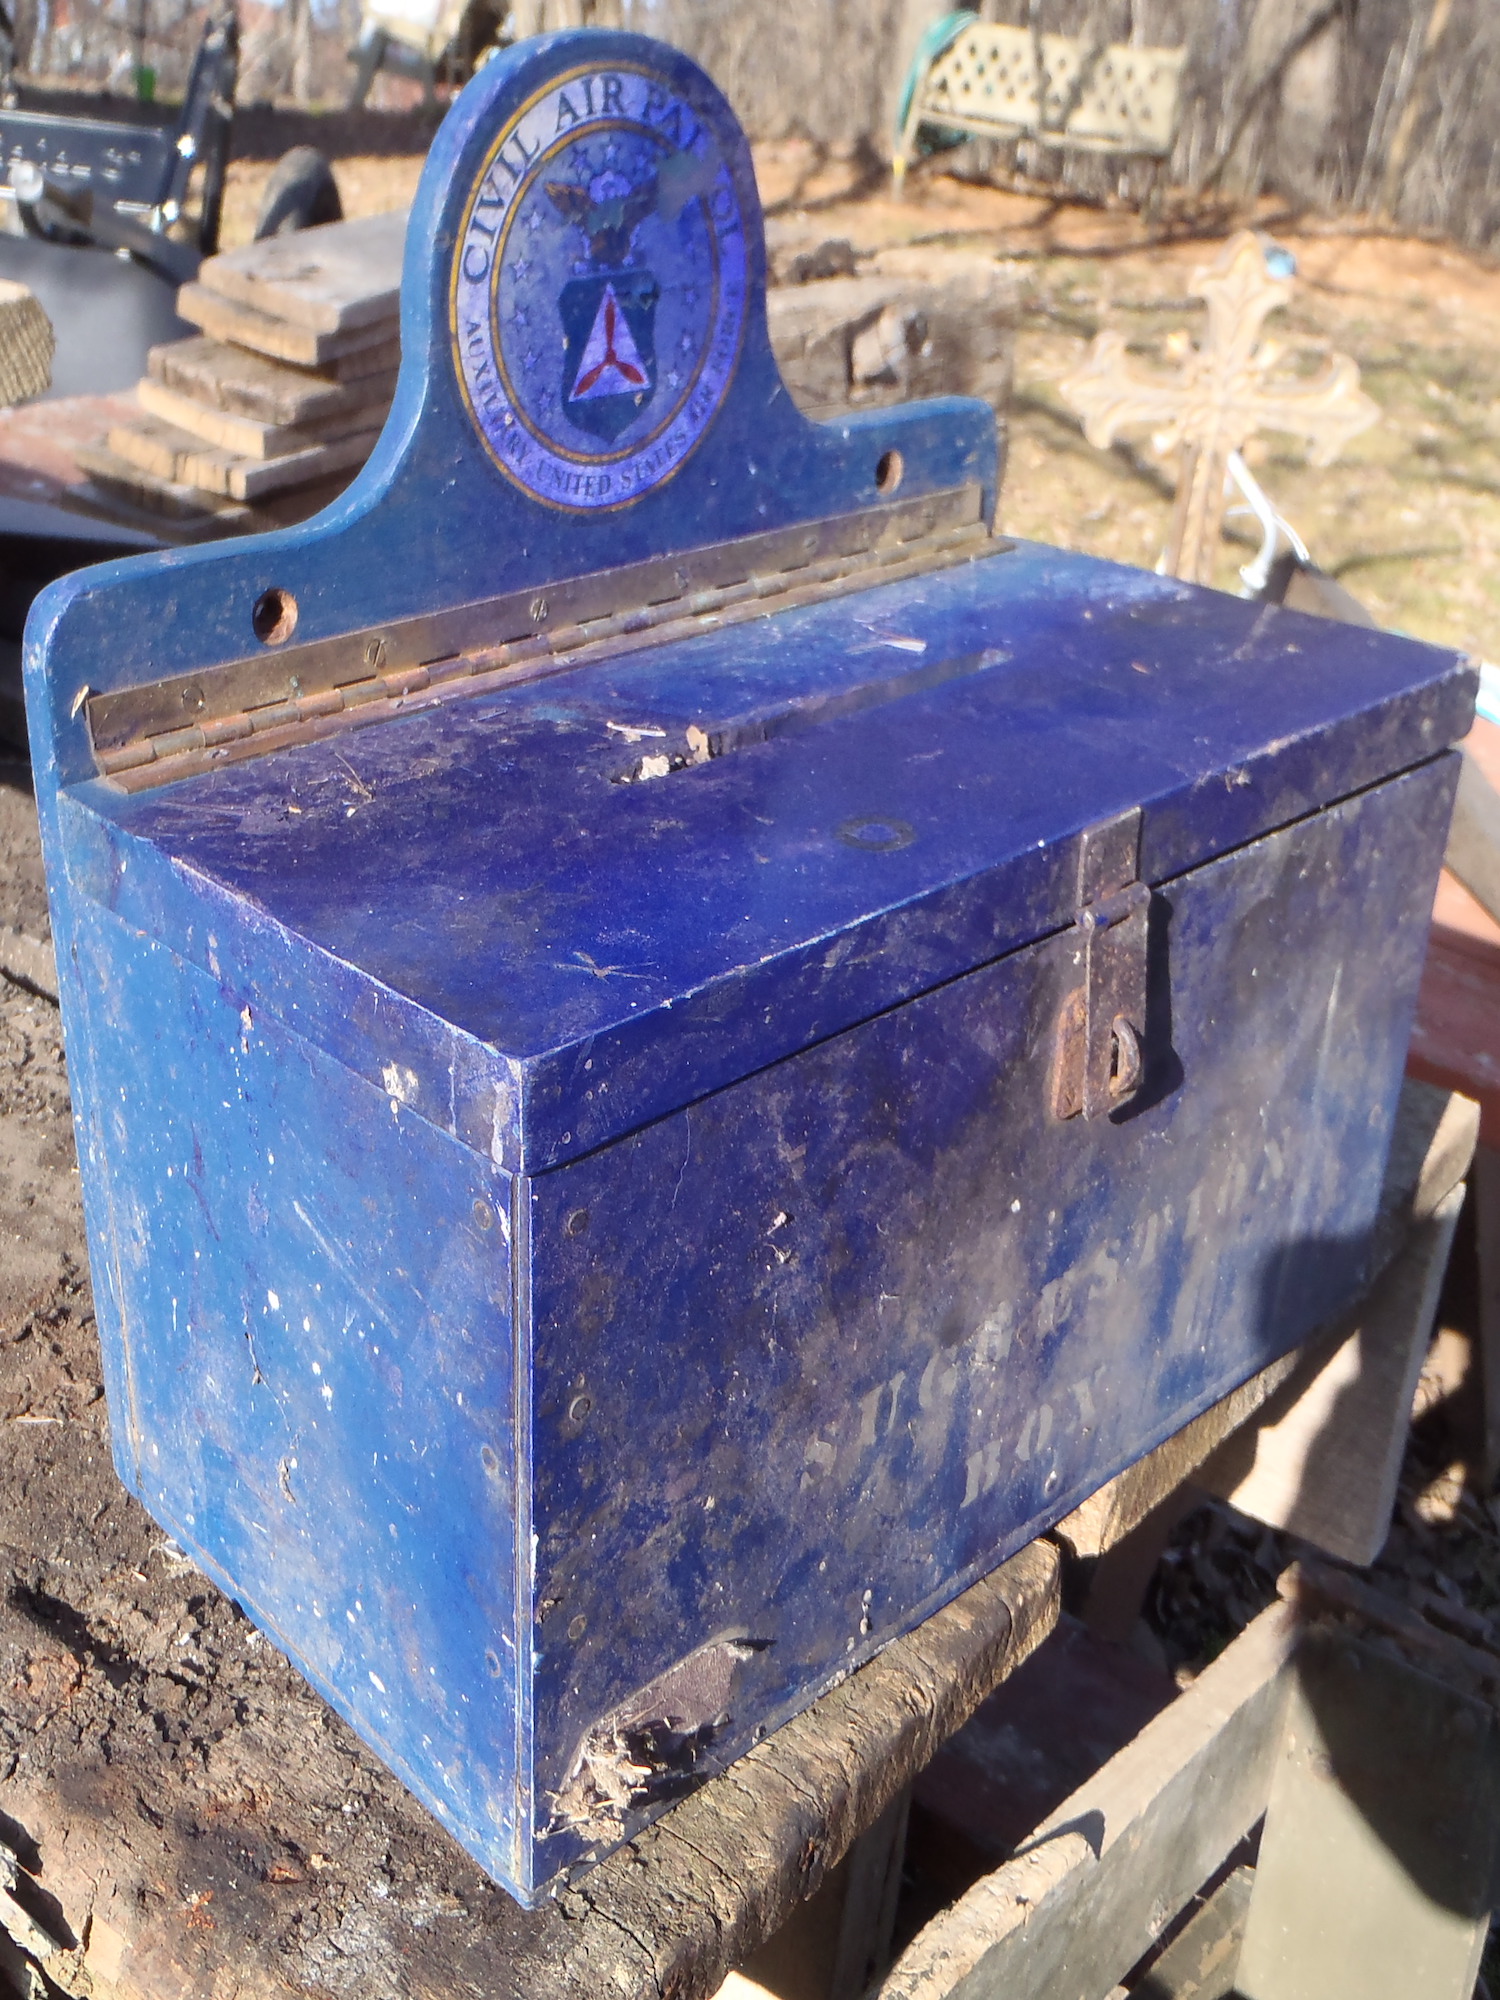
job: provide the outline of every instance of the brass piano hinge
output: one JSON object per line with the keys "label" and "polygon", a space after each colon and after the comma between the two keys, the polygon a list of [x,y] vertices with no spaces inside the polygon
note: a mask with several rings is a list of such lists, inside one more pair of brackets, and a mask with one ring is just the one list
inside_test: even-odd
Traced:
{"label": "brass piano hinge", "polygon": [[615,655],[999,552],[1014,545],[994,537],[982,517],[981,488],[970,485],[548,585],[363,632],[270,651],[189,674],[91,696],[86,710],[99,771],[129,791],[151,787],[230,761],[562,669],[602,655]]}
{"label": "brass piano hinge", "polygon": [[1094,1119],[1122,1106],[1138,1093],[1144,1081],[1149,887],[1138,879],[1141,809],[1134,807],[1084,831],[1080,842],[1077,917],[1073,935],[1079,940],[1084,980],[1065,998],[1057,1020],[1053,1073],[1053,1112],[1061,1120],[1081,1114]]}

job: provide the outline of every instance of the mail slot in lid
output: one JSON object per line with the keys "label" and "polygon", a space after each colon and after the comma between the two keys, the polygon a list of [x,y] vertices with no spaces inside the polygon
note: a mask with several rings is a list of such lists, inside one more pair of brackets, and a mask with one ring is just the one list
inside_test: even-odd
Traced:
{"label": "mail slot in lid", "polygon": [[100,1323],[120,1474],[497,1878],[524,1900],[620,1840],[1349,1300],[1362,1282],[1382,1171],[1473,675],[1453,656],[996,535],[996,428],[983,405],[943,401],[818,427],[791,408],[765,340],[763,243],[747,148],[722,98],[686,59],[639,37],[582,33],[519,46],[475,78],[435,142],[407,241],[401,387],[381,446],[346,498],[312,523],[255,541],[118,563],[66,580],[39,601],[28,636],[29,695]]}

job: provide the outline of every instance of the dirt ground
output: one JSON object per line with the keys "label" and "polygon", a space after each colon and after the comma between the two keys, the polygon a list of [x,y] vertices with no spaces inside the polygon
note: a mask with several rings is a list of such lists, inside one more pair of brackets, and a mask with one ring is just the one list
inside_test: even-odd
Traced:
{"label": "dirt ground", "polygon": [[[1291,441],[1267,436],[1245,454],[1264,487],[1322,564],[1363,600],[1382,623],[1487,657],[1500,649],[1500,345],[1500,266],[1449,245],[1343,231],[1263,209],[1255,218],[1213,218],[1216,229],[1251,219],[1294,253],[1300,278],[1291,307],[1271,319],[1267,333],[1288,346],[1333,347],[1352,356],[1384,418],[1325,469],[1311,468]],[[1193,272],[1220,253],[1213,235],[1152,244],[1134,212],[1071,207],[932,174],[919,176],[898,205],[882,183],[843,197],[826,169],[808,190],[819,231],[865,252],[900,241],[990,250],[1012,270],[1021,291],[1009,464],[1001,508],[1008,531],[1151,567],[1164,546],[1170,511],[1170,468],[1153,460],[1144,434],[1102,454],[1088,445],[1056,389],[1103,325],[1120,327],[1143,360],[1168,366],[1161,343],[1175,330],[1199,331],[1205,309],[1191,297]],[[1242,546],[1223,545],[1215,581],[1229,589],[1259,542],[1245,531]],[[762,170],[769,205],[794,194],[786,148]]]}
{"label": "dirt ground", "polygon": [[[1246,453],[1264,487],[1322,565],[1342,580],[1383,623],[1487,657],[1500,654],[1500,264],[1441,243],[1351,232],[1265,208],[1253,219],[1296,255],[1299,281],[1293,303],[1267,330],[1289,346],[1334,347],[1353,357],[1384,418],[1326,469],[1309,468],[1295,443],[1267,436]],[[1021,290],[1010,464],[1001,508],[1007,529],[1149,568],[1163,549],[1170,506],[1170,469],[1153,460],[1144,435],[1103,454],[1088,446],[1056,390],[1102,325],[1120,326],[1143,358],[1162,360],[1162,341],[1177,329],[1196,329],[1204,310],[1190,296],[1193,271],[1219,252],[1212,234],[1151,243],[1134,211],[1068,207],[923,170],[896,203],[883,176],[793,143],[758,148],[757,167],[768,212],[816,240],[846,238],[860,254],[907,242],[989,253],[1007,263]],[[421,168],[421,153],[340,155],[334,168],[349,215],[409,203]],[[226,206],[225,242],[247,241],[271,159],[235,161]],[[1216,581],[1230,589],[1257,544],[1244,536],[1223,546]],[[1208,217],[1214,229],[1245,218]]]}
{"label": "dirt ground", "polygon": [[[1299,282],[1292,305],[1270,323],[1273,337],[1351,354],[1383,417],[1327,468],[1313,468],[1289,440],[1267,437],[1246,452],[1256,476],[1320,563],[1366,603],[1381,623],[1488,658],[1497,651],[1496,613],[1500,606],[1500,403],[1500,273],[1467,253],[1423,242],[1284,229],[1277,236],[1297,257]],[[1162,338],[1179,327],[1195,327],[1204,310],[1187,299],[1194,269],[1213,256],[1212,245],[1186,244],[1168,249],[1123,249],[1118,255],[1042,253],[1030,264],[1018,351],[1012,458],[1003,511],[1010,529],[1129,562],[1153,565],[1165,540],[1170,504],[1169,479],[1143,448],[1094,452],[1055,389],[1102,324],[1122,325],[1133,347],[1159,358]],[[1228,589],[1255,546],[1246,532],[1244,547],[1222,549],[1215,580]]]}

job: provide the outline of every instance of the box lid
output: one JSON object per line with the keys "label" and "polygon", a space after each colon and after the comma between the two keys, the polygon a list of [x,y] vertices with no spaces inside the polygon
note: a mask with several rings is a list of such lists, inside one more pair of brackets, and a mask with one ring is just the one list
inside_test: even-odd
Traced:
{"label": "box lid", "polygon": [[[267,1009],[508,1169],[543,1170],[1074,920],[1082,830],[1142,805],[1141,875],[1154,884],[1439,752],[1467,728],[1475,677],[1449,653],[988,534],[999,465],[991,413],[956,399],[814,426],[789,406],[764,334],[764,254],[747,149],[722,99],[687,60],[635,36],[587,35],[522,48],[483,70],[443,127],[414,209],[403,288],[403,378],[382,445],[349,495],[314,523],[242,544],[112,563],[53,587],[32,612],[26,660],[38,790],[53,872],[201,964],[251,1008]],[[579,349],[559,380],[583,411],[589,343],[625,342],[661,393],[663,331],[673,329],[697,386],[637,448],[630,413],[590,458],[575,424],[566,492],[543,446],[561,436],[556,387],[529,397],[505,327],[553,318]],[[524,234],[525,257],[488,264],[488,327],[465,319],[463,283],[485,256],[488,211]],[[607,128],[626,134],[620,191],[589,169]],[[633,187],[645,219],[627,257],[605,223]],[[566,100],[575,117],[549,151],[530,141]],[[506,413],[537,442],[513,451]],[[563,246],[540,292],[550,230]]]}
{"label": "box lid", "polygon": [[[1080,832],[1127,807],[1142,804],[1141,877],[1154,884],[1435,754],[1466,727],[1474,677],[1438,648],[1275,610],[1032,544],[945,571],[481,695],[127,796],[90,781],[70,801],[111,830],[108,881],[94,892],[204,962],[235,963],[245,993],[325,1043],[382,1017],[360,1067],[513,1167],[545,1168],[1074,920]],[[195,918],[186,886],[216,892]]]}

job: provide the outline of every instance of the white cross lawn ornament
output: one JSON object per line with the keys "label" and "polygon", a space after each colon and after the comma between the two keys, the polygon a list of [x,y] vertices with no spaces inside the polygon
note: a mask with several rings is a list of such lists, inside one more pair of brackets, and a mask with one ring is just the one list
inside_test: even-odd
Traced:
{"label": "white cross lawn ornament", "polygon": [[1063,398],[1082,419],[1087,440],[1098,449],[1108,449],[1119,432],[1137,426],[1154,425],[1153,448],[1162,455],[1176,448],[1180,454],[1173,522],[1164,565],[1169,574],[1194,582],[1209,583],[1226,507],[1226,478],[1231,457],[1258,431],[1286,432],[1305,441],[1312,465],[1328,465],[1347,443],[1379,419],[1380,409],[1360,387],[1358,365],[1345,354],[1328,353],[1316,375],[1297,375],[1280,367],[1288,350],[1280,342],[1259,339],[1264,320],[1292,296],[1291,281],[1271,277],[1257,236],[1244,230],[1232,238],[1217,263],[1194,270],[1188,289],[1208,305],[1205,339],[1195,347],[1184,333],[1170,337],[1167,351],[1183,363],[1175,374],[1144,370],[1128,355],[1123,334],[1111,329],[1098,333],[1082,365],[1058,384]]}

